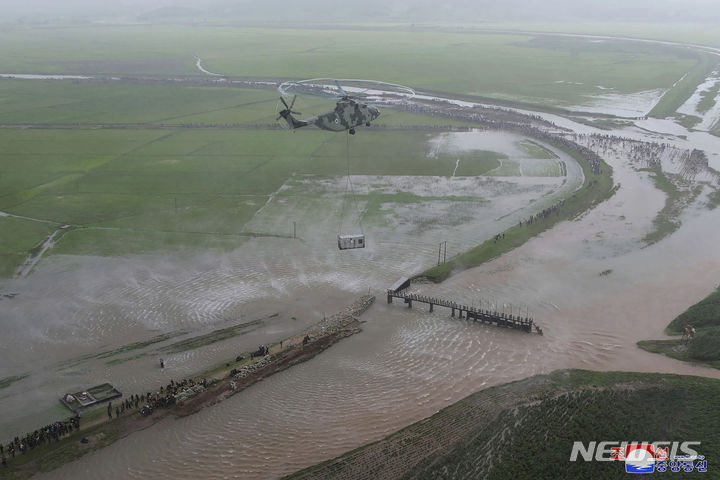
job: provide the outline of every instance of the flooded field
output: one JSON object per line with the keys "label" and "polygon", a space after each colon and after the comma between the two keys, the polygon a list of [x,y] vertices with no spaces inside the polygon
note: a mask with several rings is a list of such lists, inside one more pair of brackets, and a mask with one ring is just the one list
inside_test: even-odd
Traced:
{"label": "flooded field", "polygon": [[[503,133],[471,132],[459,134],[439,134],[434,143],[442,142],[436,153],[454,152],[470,163],[477,145],[489,145],[506,156],[505,161],[536,168],[533,176],[351,176],[355,198],[346,197],[346,176],[292,176],[244,227],[251,231],[290,235],[295,221],[297,238],[244,238],[234,252],[127,256],[123,258],[61,255],[46,256],[28,277],[5,282],[1,291],[18,292],[16,297],[2,301],[6,347],[0,377],[28,376],[1,390],[0,404],[4,409],[2,431],[18,433],[66,415],[58,401],[61,394],[108,381],[127,394],[139,393],[211,367],[264,344],[286,338],[344,307],[358,294],[381,290],[399,278],[436,264],[438,243],[448,241],[448,256],[472,247],[574,191],[583,181],[581,168],[568,156],[534,144],[536,151],[522,145],[523,137]],[[340,227],[351,233],[363,227],[368,239],[368,248],[358,251],[337,251],[336,236]],[[246,323],[233,337],[194,348],[177,346],[178,342]],[[566,176],[559,176],[558,161],[566,164]],[[26,407],[29,396],[36,407],[30,412]],[[167,368],[157,368],[162,357]],[[546,171],[553,176],[536,176]]]}
{"label": "flooded field", "polygon": [[618,159],[607,158],[615,168],[617,181],[625,186],[614,197],[577,221],[564,223],[513,252],[483,266],[457,275],[440,285],[414,285],[413,291],[468,302],[513,303],[528,310],[546,331],[543,337],[450,319],[448,313],[439,308],[433,313],[379,302],[363,316],[364,330],[309,362],[272,377],[219,405],[183,420],[166,421],[60,470],[49,476],[86,475],[101,467],[117,473],[115,478],[149,476],[168,479],[187,474],[237,478],[273,478],[336,455],[387,434],[435,411],[478,389],[562,367],[664,371],[720,377],[720,372],[685,364],[638,350],[634,344],[639,338],[658,337],[669,320],[712,290],[720,265],[720,255],[712,246],[720,211],[693,211],[677,233],[653,247],[639,249],[641,236],[649,229],[653,215],[662,207],[663,195],[654,188],[645,175]]}
{"label": "flooded field", "polygon": [[[544,337],[451,319],[447,311],[384,304],[383,289],[396,279],[435,264],[438,243],[447,240],[454,253],[489,238],[581,181],[579,167],[567,157],[568,177],[423,177],[353,176],[357,212],[367,213],[363,227],[370,243],[367,249],[340,253],[333,246],[338,213],[343,207],[343,177],[293,176],[251,221],[254,231],[288,230],[296,220],[298,239],[250,239],[231,255],[173,259],[99,259],[52,257],[26,282],[12,305],[17,309],[13,344],[29,341],[50,352],[40,361],[25,349],[13,351],[14,364],[7,372],[30,371],[31,376],[6,390],[5,405],[19,413],[20,401],[14,389],[38,381],[38,403],[50,406],[58,390],[73,385],[72,374],[99,381],[111,378],[122,389],[136,391],[221,361],[237,351],[293,333],[369,290],[380,298],[364,316],[363,330],[306,363],[273,376],[218,405],[187,418],[164,421],[45,476],[49,478],[88,477],[101,468],[113,478],[201,476],[237,478],[275,478],[382,437],[484,387],[566,367],[612,370],[662,371],[720,377],[719,371],[689,365],[637,349],[635,341],[660,337],[667,322],[713,289],[720,267],[716,228],[720,212],[693,205],[683,213],[681,229],[661,242],[646,248],[642,240],[665,201],[665,195],[654,187],[649,175],[628,159],[629,152],[620,148],[603,152],[622,188],[610,199],[575,221],[565,222],[497,260],[456,275],[440,285],[414,284],[410,290],[470,304],[527,310],[544,329]],[[68,345],[76,352],[96,352],[112,339],[119,345],[147,337],[147,332],[206,331],[236,320],[263,320],[250,334],[165,358],[170,366],[163,372],[156,367],[157,349],[174,339],[152,346],[145,356],[110,367],[97,358],[60,372]],[[435,140],[447,150],[473,150],[478,133],[470,133],[459,142],[443,136]],[[19,314],[28,311],[23,302],[34,305],[34,329],[21,328]],[[493,140],[518,148],[517,139],[502,136]],[[107,283],[96,281],[94,271],[106,271]],[[507,146],[508,158],[526,162]],[[62,308],[50,307],[54,299],[63,299]],[[55,367],[43,376],[37,372],[50,364]],[[15,416],[16,426],[29,419]],[[70,325],[57,317],[73,318]]]}
{"label": "flooded field", "polygon": [[571,107],[569,108],[572,110],[613,115],[620,117],[628,117],[633,118],[645,116],[660,100],[662,96],[666,93],[666,90],[659,89],[639,92],[630,94],[600,93],[596,95],[588,96],[588,102],[583,104]]}
{"label": "flooded field", "polygon": [[[717,100],[717,71],[707,78],[679,111],[703,118],[692,132],[670,119],[643,119],[695,60],[646,49],[644,45],[705,48],[638,39],[641,48],[605,47],[610,37],[569,36],[546,41],[516,31],[505,39],[496,32],[418,44],[415,27],[406,41],[434,63],[407,61],[406,46],[395,48],[398,32],[350,30],[329,41],[332,30],[285,32],[264,29],[203,43],[202,26],[191,34],[168,27],[162,35],[137,25],[128,45],[143,58],[117,58],[118,46],[101,36],[88,41],[63,27],[54,48],[25,55],[26,35],[7,43],[9,66],[0,78],[8,88],[5,125],[18,153],[40,144],[36,155],[59,169],[57,180],[22,175],[23,159],[12,159],[19,183],[64,186],[18,210],[8,201],[14,220],[39,223],[70,211],[77,249],[61,250],[72,241],[50,231],[14,280],[0,281],[0,313],[3,353],[0,365],[0,441],[69,415],[57,398],[108,381],[127,395],[143,393],[225,363],[236,356],[297,334],[369,292],[378,299],[362,317],[362,330],[310,360],[260,381],[241,393],[186,418],[164,420],[39,478],[277,478],[377,439],[425,417],[479,389],[562,368],[672,372],[720,377],[720,372],[638,350],[637,340],[662,337],[668,321],[716,288],[720,265],[717,228],[720,210],[708,208],[709,193],[718,187],[718,172],[688,173],[687,159],[692,148],[704,150],[710,167],[720,171],[720,138],[709,134],[720,116]],[[472,109],[480,104],[427,94],[415,96],[432,117],[387,116],[371,130],[359,130],[352,142],[301,131],[277,149],[279,131],[271,129],[276,81],[291,72],[297,78],[338,65],[335,53],[358,49],[346,59],[366,77],[386,77],[389,70],[421,87],[548,106],[615,115],[623,121],[587,118],[582,125],[567,117],[490,104],[470,117],[453,117],[451,107]],[[538,129],[567,137],[599,153],[613,168],[617,193],[575,220],[562,222],[507,254],[436,284],[415,283],[409,291],[531,316],[544,330],[544,337],[451,318],[447,309],[385,303],[384,289],[401,277],[413,275],[439,262],[442,245],[450,258],[574,194],[583,184],[583,169],[561,150],[522,135],[494,131],[442,132],[484,118],[492,129],[513,118],[512,111],[532,115]],[[660,169],[693,193],[672,212],[678,228],[652,244],[646,240],[669,203],[650,167]],[[212,239],[176,246],[171,240],[182,220],[193,226],[191,234],[220,235],[232,248],[212,250]],[[337,234],[365,232],[367,249],[338,252]],[[48,123],[77,137],[49,136],[42,142],[20,131]],[[667,144],[651,160],[636,157],[631,140]],[[224,85],[271,88],[207,100]],[[86,256],[79,235],[117,242]],[[578,55],[574,40],[587,39],[591,55]],[[87,145],[87,150],[57,152],[56,145]],[[56,53],[62,44],[78,58],[71,61]],[[22,81],[48,90],[13,90]],[[100,169],[99,150],[109,165]],[[170,249],[159,254],[153,243]],[[115,144],[106,132],[119,133]],[[600,135],[629,139],[600,140]]]}

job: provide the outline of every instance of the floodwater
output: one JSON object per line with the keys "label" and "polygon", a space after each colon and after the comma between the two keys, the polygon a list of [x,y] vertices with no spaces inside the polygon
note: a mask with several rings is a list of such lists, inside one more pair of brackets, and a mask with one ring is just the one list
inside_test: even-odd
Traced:
{"label": "floodwater", "polygon": [[608,114],[620,117],[626,117],[633,118],[646,116],[660,100],[667,90],[661,89],[657,89],[626,94],[614,93],[606,93],[594,95],[588,95],[588,102],[579,105],[568,107],[568,110],[577,111]]}
{"label": "floodwater", "polygon": [[[250,231],[289,235],[296,221],[297,239],[268,237],[245,239],[234,252],[181,255],[139,255],[120,258],[56,255],[43,258],[29,276],[4,283],[0,292],[19,293],[15,298],[0,300],[0,311],[3,321],[3,361],[0,367],[0,378],[29,375],[1,391],[0,404],[4,413],[0,426],[5,436],[20,434],[67,415],[57,400],[62,395],[108,381],[127,394],[141,393],[216,365],[239,354],[295,334],[352,302],[356,296],[385,288],[399,278],[436,264],[439,244],[446,241],[449,257],[481,242],[574,191],[583,181],[581,168],[569,157],[558,151],[558,159],[536,159],[539,163],[566,161],[566,177],[451,177],[449,168],[446,176],[352,176],[352,181],[360,202],[345,197],[346,177],[292,176],[245,227]],[[443,140],[448,149],[461,150],[488,141],[510,157],[531,164],[534,160],[515,146],[522,136],[494,132],[466,132]],[[223,328],[255,321],[239,336],[199,348],[172,352],[167,349],[171,344]],[[367,248],[357,251],[338,251],[335,238],[340,228],[344,234],[364,229],[368,240]],[[110,356],[99,354],[154,339],[158,342]],[[372,193],[385,196],[370,212],[364,195]],[[412,203],[394,196],[412,194]],[[165,360],[165,370],[158,369],[160,357]],[[362,224],[357,220],[362,211],[367,211]],[[157,339],[161,335],[173,335],[168,340]]]}
{"label": "floodwater", "polygon": [[[455,275],[441,285],[415,284],[410,290],[477,305],[490,303],[502,308],[528,311],[545,330],[543,337],[450,318],[448,311],[437,307],[432,315],[423,306],[409,309],[403,304],[387,305],[381,291],[399,275],[416,272],[426,262],[414,248],[398,248],[378,258],[376,252],[348,252],[352,257],[327,252],[324,262],[342,260],[341,266],[326,274],[327,284],[355,293],[369,287],[379,298],[364,316],[363,332],[345,340],[310,361],[273,376],[218,405],[187,418],[164,421],[48,474],[44,478],[91,478],[100,470],[110,478],[275,478],[326,459],[383,436],[427,416],[481,388],[560,368],[673,372],[720,377],[720,371],[687,364],[637,349],[636,340],[664,337],[662,331],[670,320],[714,289],[720,270],[719,232],[720,210],[689,209],[682,217],[682,227],[671,236],[648,248],[640,240],[651,228],[652,220],[664,203],[664,195],[654,188],[646,172],[639,172],[620,153],[607,155],[622,188],[610,199],[575,221],[565,222],[493,262]],[[319,283],[299,260],[294,260],[285,278],[303,278],[310,289]],[[280,280],[284,288],[293,292],[297,283]]]}

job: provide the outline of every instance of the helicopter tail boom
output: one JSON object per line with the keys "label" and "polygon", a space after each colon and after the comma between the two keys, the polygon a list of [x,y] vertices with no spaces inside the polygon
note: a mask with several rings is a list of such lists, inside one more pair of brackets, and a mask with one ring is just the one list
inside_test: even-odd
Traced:
{"label": "helicopter tail boom", "polygon": [[280,116],[285,120],[290,128],[293,129],[304,127],[308,125],[308,122],[301,120],[299,120],[293,117],[291,112],[287,110],[280,111]]}

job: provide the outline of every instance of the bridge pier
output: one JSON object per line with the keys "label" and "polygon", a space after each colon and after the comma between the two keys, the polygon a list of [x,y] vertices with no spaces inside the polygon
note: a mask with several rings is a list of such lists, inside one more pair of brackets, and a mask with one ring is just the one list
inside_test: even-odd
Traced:
{"label": "bridge pier", "polygon": [[392,304],[392,295],[390,291],[388,291],[387,296],[387,302],[388,304]]}
{"label": "bridge pier", "polygon": [[455,309],[451,307],[451,317],[454,317],[455,315]]}
{"label": "bridge pier", "polygon": [[429,312],[431,312],[432,314],[433,310],[434,304],[432,303],[430,303]]}
{"label": "bridge pier", "polygon": [[458,312],[458,318],[462,319],[463,317],[463,311],[459,309]]}

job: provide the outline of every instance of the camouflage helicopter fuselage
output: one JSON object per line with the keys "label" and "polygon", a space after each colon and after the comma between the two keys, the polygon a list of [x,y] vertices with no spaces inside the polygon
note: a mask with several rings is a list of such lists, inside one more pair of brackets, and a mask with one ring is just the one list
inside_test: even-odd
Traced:
{"label": "camouflage helicopter fuselage", "polygon": [[348,130],[350,134],[354,134],[356,126],[364,125],[369,126],[371,121],[379,117],[380,113],[376,107],[359,103],[349,98],[343,98],[338,101],[334,110],[303,120],[298,120],[293,117],[289,108],[280,112],[280,116],[284,118],[288,125],[293,129],[311,125],[323,129],[331,131],[343,131]]}

